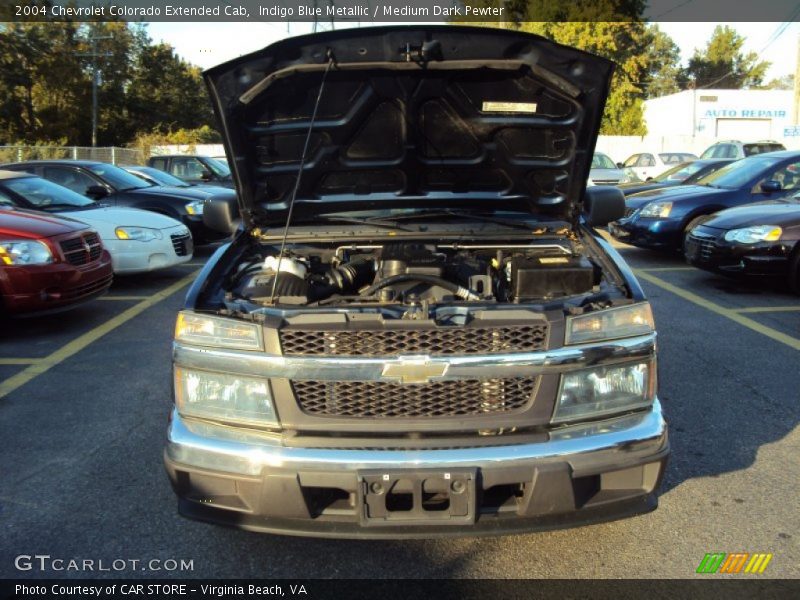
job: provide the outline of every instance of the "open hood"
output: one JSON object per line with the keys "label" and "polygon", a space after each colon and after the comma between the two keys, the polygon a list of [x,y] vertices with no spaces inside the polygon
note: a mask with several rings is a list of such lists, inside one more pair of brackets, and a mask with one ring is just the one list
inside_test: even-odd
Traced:
{"label": "open hood", "polygon": [[[297,184],[292,220],[307,220],[320,213],[381,208],[460,206],[484,209],[522,208],[536,215],[574,221],[586,183],[613,68],[611,61],[533,35],[508,30],[454,26],[397,26],[341,30],[290,38],[211,69],[204,74],[222,130],[237,189],[245,227],[284,223]],[[296,185],[315,102],[325,80],[300,179]]]}

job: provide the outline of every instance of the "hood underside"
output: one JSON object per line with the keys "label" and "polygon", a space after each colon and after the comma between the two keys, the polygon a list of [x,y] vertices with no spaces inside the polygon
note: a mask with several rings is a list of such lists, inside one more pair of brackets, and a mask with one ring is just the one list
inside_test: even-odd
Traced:
{"label": "hood underside", "polygon": [[[608,60],[528,34],[506,30],[448,26],[348,29],[288,39],[212,69],[204,73],[221,126],[246,225],[251,226],[284,222],[296,186],[293,220],[343,210],[452,206],[477,207],[483,210],[522,209],[550,218],[571,219],[584,190],[614,64]],[[315,119],[313,115],[318,94],[320,98]]]}

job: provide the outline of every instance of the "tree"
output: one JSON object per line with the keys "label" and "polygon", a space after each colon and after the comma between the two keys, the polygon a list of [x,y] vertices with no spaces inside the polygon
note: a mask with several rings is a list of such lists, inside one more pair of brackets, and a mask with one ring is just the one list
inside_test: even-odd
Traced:
{"label": "tree", "polygon": [[680,50],[676,43],[656,25],[650,25],[649,30],[650,38],[647,51],[648,79],[646,86],[647,98],[654,98],[679,92],[687,86],[687,77],[680,64],[681,59]]}
{"label": "tree", "polygon": [[703,51],[696,50],[689,62],[686,72],[696,83],[697,88],[746,89],[760,86],[771,63],[764,61],[760,61],[757,53],[751,52],[744,54],[742,48],[746,39],[729,26],[717,26]]}
{"label": "tree", "polygon": [[764,85],[764,89],[777,90],[794,90],[794,74],[788,74],[778,78],[774,78]]}

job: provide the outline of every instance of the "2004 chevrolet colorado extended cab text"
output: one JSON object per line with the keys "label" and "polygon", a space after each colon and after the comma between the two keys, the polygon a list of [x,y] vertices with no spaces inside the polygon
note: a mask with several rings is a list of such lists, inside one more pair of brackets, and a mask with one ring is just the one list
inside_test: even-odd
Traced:
{"label": "2004 chevrolet colorado extended cab text", "polygon": [[653,510],[670,447],[656,391],[656,339],[650,307],[625,261],[592,229],[624,214],[624,197],[616,188],[585,188],[613,65],[607,60],[524,33],[467,27],[416,26],[344,30],[288,39],[205,73],[238,189],[238,205],[206,203],[205,223],[237,234],[211,257],[188,294],[177,322],[174,345],[175,402],[164,460],[183,515],[253,530],[330,537],[410,537],[511,533],[619,518]]}

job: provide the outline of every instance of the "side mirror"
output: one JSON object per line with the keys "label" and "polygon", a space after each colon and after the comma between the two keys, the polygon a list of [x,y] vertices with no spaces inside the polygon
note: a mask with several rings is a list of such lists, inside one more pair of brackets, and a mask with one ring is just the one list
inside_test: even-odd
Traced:
{"label": "side mirror", "polygon": [[101,185],[91,185],[86,188],[85,195],[95,200],[98,200],[108,196],[109,192],[108,189]]}
{"label": "side mirror", "polygon": [[624,164],[622,162],[618,162],[617,161],[616,166],[618,169],[622,169],[624,168]]}
{"label": "side mirror", "polygon": [[201,174],[201,180],[207,182],[212,180],[214,175],[210,172],[212,171],[204,170]]}
{"label": "side mirror", "polygon": [[592,227],[604,226],[623,217],[625,213],[625,197],[622,191],[616,187],[608,186],[595,186],[586,189],[583,205],[586,223]]}
{"label": "side mirror", "polygon": [[203,207],[203,221],[206,226],[213,230],[228,234],[232,234],[236,232],[240,221],[239,210],[236,195],[229,197],[218,198],[212,197],[205,200]]}
{"label": "side mirror", "polygon": [[781,183],[775,180],[767,180],[762,183],[760,187],[761,191],[767,193],[779,192],[783,189]]}

